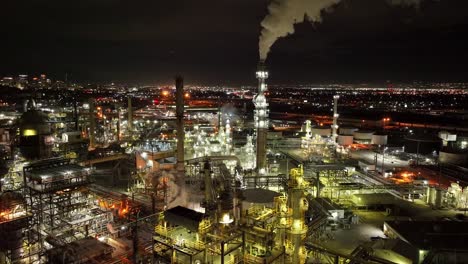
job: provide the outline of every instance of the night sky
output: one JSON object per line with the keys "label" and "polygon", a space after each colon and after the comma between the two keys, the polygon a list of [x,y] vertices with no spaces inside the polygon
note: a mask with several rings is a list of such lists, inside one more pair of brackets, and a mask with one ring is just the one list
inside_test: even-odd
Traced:
{"label": "night sky", "polygon": [[[1,20],[1,51],[0,76],[24,73],[32,75],[44,72],[53,77],[62,79],[66,72],[76,81],[114,81],[148,83],[168,83],[176,73],[182,73],[189,83],[234,85],[241,84],[255,84],[254,73],[258,58],[258,37],[260,29],[259,23],[267,13],[268,0],[142,0],[126,1],[112,0],[14,0],[2,2]],[[438,81],[468,81],[468,0],[455,0],[425,1],[418,10],[406,8],[392,8],[382,0],[343,0],[332,13],[325,14],[322,24],[304,23],[296,27],[296,34],[280,40],[275,44],[267,62],[274,83],[344,82],[433,80]]]}

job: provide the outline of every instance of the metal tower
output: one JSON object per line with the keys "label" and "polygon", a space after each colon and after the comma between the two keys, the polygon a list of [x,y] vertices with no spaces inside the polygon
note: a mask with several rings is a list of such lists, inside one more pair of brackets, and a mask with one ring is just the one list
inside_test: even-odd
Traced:
{"label": "metal tower", "polygon": [[339,95],[334,95],[333,98],[334,99],[333,108],[334,112],[333,113],[333,118],[332,135],[332,139],[334,143],[336,143],[338,134],[337,135],[338,129],[338,116],[339,118],[338,109],[338,103]]}
{"label": "metal tower", "polygon": [[258,94],[254,97],[253,102],[255,106],[255,124],[257,136],[257,144],[256,148],[257,150],[256,166],[258,172],[263,172],[266,168],[266,144],[268,124],[269,124],[268,117],[269,112],[268,108],[268,104],[264,93],[267,89],[266,80],[268,77],[268,73],[265,66],[263,61],[261,61],[258,66],[256,76],[259,82],[258,87]]}

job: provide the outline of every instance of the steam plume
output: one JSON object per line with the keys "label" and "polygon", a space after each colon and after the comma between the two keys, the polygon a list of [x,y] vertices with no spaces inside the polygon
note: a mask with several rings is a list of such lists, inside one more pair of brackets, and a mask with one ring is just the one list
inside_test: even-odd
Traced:
{"label": "steam plume", "polygon": [[[339,3],[342,0],[273,0],[268,9],[269,13],[261,23],[262,29],[259,41],[259,50],[260,60],[266,60],[271,47],[275,43],[277,39],[294,33],[294,24],[301,23],[306,20],[312,22],[321,22],[321,12],[330,8]],[[388,3],[392,5],[411,6],[417,6],[422,0],[387,0]]]}

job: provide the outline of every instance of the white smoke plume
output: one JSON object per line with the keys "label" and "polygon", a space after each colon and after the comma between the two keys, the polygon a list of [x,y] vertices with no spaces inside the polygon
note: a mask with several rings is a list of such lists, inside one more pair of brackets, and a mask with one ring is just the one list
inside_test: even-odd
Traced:
{"label": "white smoke plume", "polygon": [[[342,0],[273,0],[268,9],[269,13],[261,23],[262,29],[259,41],[259,50],[260,60],[266,60],[271,47],[278,39],[294,33],[294,24],[301,23],[306,20],[312,22],[321,22],[321,11],[329,9]],[[392,5],[409,6],[418,6],[421,0],[387,0],[388,3]]]}

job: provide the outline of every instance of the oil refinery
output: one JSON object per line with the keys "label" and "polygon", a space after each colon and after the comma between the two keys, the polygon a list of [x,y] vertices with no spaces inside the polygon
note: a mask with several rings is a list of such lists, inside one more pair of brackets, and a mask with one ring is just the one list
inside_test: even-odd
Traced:
{"label": "oil refinery", "polygon": [[[62,107],[54,106],[53,99],[32,97],[24,100],[22,113],[4,111],[1,115],[7,121],[2,138],[8,164],[7,170],[1,180],[0,211],[0,263],[241,263],[432,263],[437,260],[447,263],[462,263],[468,259],[467,249],[457,233],[466,229],[464,213],[468,207],[468,188],[462,175],[466,164],[466,137],[461,126],[454,130],[447,127],[437,133],[421,135],[416,124],[402,130],[405,123],[386,116],[379,119],[350,114],[345,89],[336,89],[328,97],[330,113],[279,112],[281,96],[272,95],[267,87],[268,70],[262,61],[257,70],[258,85],[255,95],[248,97],[246,91],[225,90],[227,95],[236,94],[239,100],[211,99],[194,87],[187,89],[181,76],[176,77],[174,86],[160,88],[147,100],[146,92],[135,91],[82,98]],[[425,235],[419,238],[410,232],[412,225],[424,227]],[[273,101],[275,112],[271,111],[269,100]]]}

